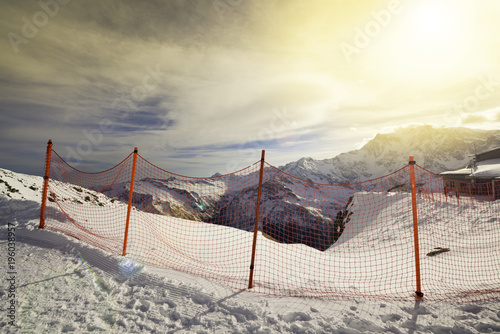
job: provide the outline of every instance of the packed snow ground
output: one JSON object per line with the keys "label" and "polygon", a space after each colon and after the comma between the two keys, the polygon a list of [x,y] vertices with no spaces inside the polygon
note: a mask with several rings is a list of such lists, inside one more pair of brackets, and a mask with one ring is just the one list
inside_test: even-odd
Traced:
{"label": "packed snow ground", "polygon": [[0,291],[1,304],[0,331],[7,333],[93,333],[332,333],[500,333],[500,301],[494,301],[453,305],[449,303],[424,302],[399,302],[272,297],[243,290],[232,290],[211,281],[172,270],[146,265],[126,263],[123,257],[113,255],[62,234],[37,229],[39,221],[41,178],[0,170],[0,201],[0,243],[5,250],[8,245],[8,226],[15,226],[15,296],[16,304],[15,325],[11,325],[8,311],[10,279],[7,254],[2,251],[0,279],[2,283]]}

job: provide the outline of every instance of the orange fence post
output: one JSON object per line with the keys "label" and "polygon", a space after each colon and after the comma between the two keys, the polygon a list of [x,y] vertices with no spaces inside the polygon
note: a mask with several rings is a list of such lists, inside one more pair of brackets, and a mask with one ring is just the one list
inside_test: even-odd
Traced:
{"label": "orange fence post", "polygon": [[255,260],[256,250],[256,246],[258,231],[259,218],[260,206],[262,187],[263,175],[265,154],[265,150],[262,150],[261,159],[259,179],[258,192],[257,196],[256,209],[254,228],[253,235],[253,240],[252,253],[250,269],[249,284],[248,289],[251,289],[253,286],[253,275]]}
{"label": "orange fence post", "polygon": [[133,162],[132,171],[130,185],[129,196],[127,213],[126,220],[126,225],[124,238],[124,242],[122,255],[125,256],[126,254],[127,243],[129,226],[131,210],[133,191],[135,175],[136,166],[138,149],[136,148],[134,149]]}
{"label": "orange fence post", "polygon": [[49,140],[47,144],[46,158],[45,165],[44,184],[42,192],[42,200],[41,205],[40,220],[39,229],[43,229],[45,224],[45,214],[47,195],[48,185],[50,174],[50,166],[52,147],[52,140]]}
{"label": "orange fence post", "polygon": [[420,265],[419,250],[418,227],[417,211],[416,198],[416,190],[415,171],[414,166],[416,162],[414,161],[413,156],[409,156],[410,174],[411,189],[412,201],[413,222],[414,236],[415,261],[416,271],[416,295],[417,299],[422,299],[423,295],[424,295],[421,291],[421,282]]}
{"label": "orange fence post", "polygon": [[472,205],[474,204],[473,200],[471,183],[470,185],[469,183],[468,187],[470,199]]}

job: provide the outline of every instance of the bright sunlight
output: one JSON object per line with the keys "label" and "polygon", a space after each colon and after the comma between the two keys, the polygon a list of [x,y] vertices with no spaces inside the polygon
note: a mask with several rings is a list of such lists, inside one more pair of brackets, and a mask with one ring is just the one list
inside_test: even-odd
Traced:
{"label": "bright sunlight", "polygon": [[471,27],[467,13],[464,7],[460,5],[459,1],[449,2],[420,1],[414,3],[401,15],[391,39],[387,40],[391,45],[385,45],[387,68],[397,76],[402,76],[412,80],[444,80],[459,69],[463,70],[473,66],[473,62],[469,56],[472,45],[471,32]]}

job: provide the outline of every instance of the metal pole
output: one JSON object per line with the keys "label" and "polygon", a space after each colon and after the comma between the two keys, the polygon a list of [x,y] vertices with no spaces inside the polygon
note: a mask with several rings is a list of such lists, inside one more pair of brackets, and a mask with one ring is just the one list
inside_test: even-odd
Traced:
{"label": "metal pole", "polygon": [[46,158],[45,165],[44,184],[42,192],[42,200],[41,205],[40,220],[39,229],[43,229],[45,224],[45,213],[47,197],[48,184],[50,175],[50,166],[52,147],[52,140],[49,140],[47,144]]}
{"label": "metal pole", "polygon": [[127,213],[126,220],[126,225],[124,238],[124,242],[122,255],[125,256],[126,254],[127,243],[129,226],[131,210],[132,203],[133,191],[135,175],[136,166],[138,150],[139,149],[135,148],[133,158],[133,162],[131,180],[130,185],[129,196]]}
{"label": "metal pole", "polygon": [[255,260],[256,250],[256,246],[258,231],[259,217],[262,188],[263,175],[265,156],[265,150],[262,150],[261,159],[259,179],[258,192],[257,197],[256,210],[253,237],[252,255],[251,259],[250,272],[248,289],[251,289],[253,286],[253,277]]}

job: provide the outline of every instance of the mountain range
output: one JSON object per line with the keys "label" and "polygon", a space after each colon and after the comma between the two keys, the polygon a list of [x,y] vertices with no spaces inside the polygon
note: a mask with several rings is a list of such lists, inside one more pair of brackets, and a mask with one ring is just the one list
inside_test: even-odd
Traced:
{"label": "mountain range", "polygon": [[[435,173],[461,167],[469,163],[473,154],[500,147],[500,130],[490,131],[461,128],[435,128],[427,125],[401,128],[392,133],[379,134],[360,149],[341,154],[331,159],[319,160],[304,158],[276,169],[271,166],[266,167],[263,181],[259,224],[262,232],[276,241],[284,243],[301,243],[323,251],[327,249],[340,237],[352,211],[352,197],[361,190],[346,184],[359,182],[384,176],[407,166],[409,156],[413,156],[417,164]],[[182,177],[159,170],[146,177],[142,177],[135,181],[132,203],[136,210],[154,214],[229,226],[247,231],[253,231],[258,189],[258,170],[199,179]],[[87,205],[104,206],[117,200],[120,205],[127,205],[130,185],[127,181],[87,188],[76,179],[65,183],[57,183],[51,189],[48,200],[63,205],[81,206]],[[383,182],[365,185],[362,189],[381,192],[402,191],[407,180],[400,180],[395,173]],[[0,177],[8,195],[17,191],[14,173],[5,171]],[[292,178],[281,172],[288,173],[301,179],[326,184],[343,184],[334,188]],[[57,220],[66,221],[65,217],[59,214],[52,217]]]}
{"label": "mountain range", "polygon": [[306,157],[279,167],[282,171],[300,178],[318,183],[341,184],[355,183],[383,176],[393,172],[408,164],[409,157],[413,156],[416,163],[432,172],[437,173],[462,167],[468,164],[474,154],[500,147],[500,130],[484,130],[455,127],[434,127],[430,125],[413,125],[400,128],[391,133],[378,134],[361,148],[342,154],[330,159],[318,160]]}
{"label": "mountain range", "polygon": [[[357,187],[348,185],[354,183],[386,176],[408,165],[408,156],[413,156],[418,165],[436,173],[461,167],[469,163],[473,154],[500,147],[500,131],[490,131],[461,128],[439,128],[426,125],[400,128],[392,133],[379,134],[360,149],[341,154],[331,159],[319,160],[304,158],[276,169],[267,165],[264,175],[260,205],[259,227],[266,235],[277,241],[287,243],[301,243],[324,251],[339,238],[348,219],[348,204],[351,196],[360,191]],[[197,179],[179,176],[159,170],[135,181],[132,205],[138,210],[155,214],[228,226],[247,231],[253,231],[258,189],[258,169],[237,173]],[[402,191],[408,179],[400,179],[401,175],[393,174],[383,181],[364,185],[360,189],[381,192]],[[124,203],[128,203],[129,183],[125,182],[92,190]],[[343,184],[334,188],[317,184]],[[87,202],[97,197],[92,194],[85,197]],[[288,173],[301,179],[292,178],[281,172]]]}
{"label": "mountain range", "polygon": [[[171,175],[161,175],[151,176],[135,181],[132,202],[135,208],[144,212],[231,227],[246,231],[253,231],[255,222],[258,191],[259,171],[255,170],[249,173],[239,173],[200,179]],[[286,243],[301,243],[323,251],[329,248],[341,235],[345,224],[348,220],[347,209],[351,207],[349,199],[356,191],[339,185],[334,189],[330,186],[322,186],[290,177],[275,168],[269,166],[265,168],[260,205],[259,226],[266,236],[276,241]],[[97,194],[104,194],[110,199],[116,199],[123,203],[128,203],[130,185],[126,183],[116,183],[104,190],[94,189],[84,196],[86,202],[94,201],[99,205]],[[80,188],[64,186],[66,197],[70,191],[73,197],[83,196],[75,193]],[[51,196],[49,200],[69,201],[61,196]]]}

